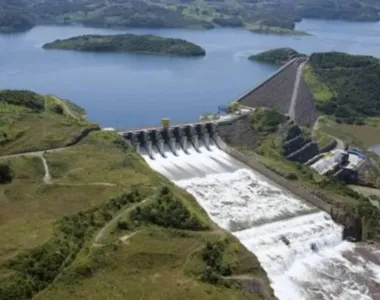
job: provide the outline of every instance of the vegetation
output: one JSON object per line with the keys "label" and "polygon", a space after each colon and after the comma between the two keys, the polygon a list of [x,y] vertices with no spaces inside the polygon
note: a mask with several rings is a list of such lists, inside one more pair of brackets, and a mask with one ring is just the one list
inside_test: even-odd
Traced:
{"label": "vegetation", "polygon": [[299,36],[307,36],[311,35],[311,34],[305,31],[303,31],[287,28],[280,27],[270,26],[259,24],[260,25],[254,24],[255,25],[250,25],[246,27],[253,33],[266,34],[282,35]]}
{"label": "vegetation", "polygon": [[112,217],[112,215],[129,202],[139,201],[139,194],[137,189],[131,192],[112,199],[103,205],[85,212],[80,212],[71,216],[68,216],[58,221],[52,237],[44,244],[25,253],[21,253],[9,261],[7,268],[13,271],[11,275],[6,277],[0,281],[0,300],[13,299],[25,299],[30,298],[37,293],[45,288],[55,279],[62,269],[71,263],[85,242],[94,231],[99,228]]}
{"label": "vegetation", "polygon": [[250,56],[249,59],[261,62],[265,62],[275,64],[281,65],[286,63],[294,58],[299,57],[304,55],[299,53],[293,49],[289,48],[276,48],[253,55]]}
{"label": "vegetation", "polygon": [[155,201],[141,207],[138,207],[130,213],[132,221],[140,223],[141,222],[149,222],[163,227],[181,229],[198,230],[207,229],[206,225],[202,224],[200,220],[196,216],[192,215],[182,202],[176,199],[174,195],[171,193],[168,187],[163,187],[160,192],[156,197]]}
{"label": "vegetation", "polygon": [[[298,0],[291,2],[285,2],[278,0],[272,2],[264,0],[252,1],[194,1],[183,0],[179,1],[160,0],[154,1],[121,0],[108,2],[103,2],[95,0],[81,0],[75,1],[65,0],[57,2],[53,2],[46,0],[15,0],[11,1],[0,0],[0,6],[3,12],[0,24],[5,23],[4,28],[8,28],[10,23],[13,27],[26,28],[32,26],[28,20],[22,17],[26,11],[36,19],[37,23],[78,24],[100,27],[123,27],[176,28],[211,28],[218,26],[245,27],[249,28],[254,27],[253,31],[282,34],[300,34],[294,30],[295,24],[303,18],[339,19],[358,21],[379,21],[378,8],[372,0],[346,0],[340,3],[329,0],[316,1],[304,0]],[[15,16],[9,20],[9,11],[16,11]]]}
{"label": "vegetation", "polygon": [[287,119],[288,118],[276,110],[269,109],[263,108],[258,108],[254,113],[252,120],[251,126],[253,130],[259,133],[263,134],[267,134],[276,132],[278,129],[280,124],[284,123]]}
{"label": "vegetation", "polygon": [[0,155],[11,154],[26,151],[35,151],[61,147],[71,143],[87,130],[97,128],[97,126],[86,121],[79,116],[73,117],[75,113],[70,114],[66,114],[63,108],[61,100],[50,96],[44,96],[28,91],[2,90],[0,94]]}
{"label": "vegetation", "polygon": [[184,40],[180,39],[167,38],[149,35],[120,34],[122,35],[83,35],[63,40],[59,40],[43,45],[43,49],[54,49],[73,50],[84,51],[107,52],[111,51],[122,52],[141,52],[146,53],[169,54],[184,56],[205,56],[205,50],[199,46]]}
{"label": "vegetation", "polygon": [[0,91],[0,104],[4,105],[6,104],[19,106],[23,106],[32,110],[36,112],[40,112],[44,110],[44,100],[43,96],[42,96],[30,91],[25,91],[4,90]]}
{"label": "vegetation", "polygon": [[208,242],[202,252],[202,257],[207,267],[204,273],[202,278],[206,281],[214,284],[221,280],[220,276],[228,276],[232,273],[230,265],[224,261],[224,255],[225,245],[223,241],[219,241],[215,242]]}
{"label": "vegetation", "polygon": [[35,26],[35,20],[30,14],[25,11],[17,9],[0,9],[0,33],[7,33],[20,32],[28,30]]}
{"label": "vegetation", "polygon": [[0,161],[0,184],[10,183],[13,179],[14,176],[13,171],[9,163],[1,163]]}
{"label": "vegetation", "polygon": [[[44,154],[51,176],[49,184],[44,181],[45,169],[40,156],[7,157],[0,160],[0,275],[0,299],[106,299],[140,299],[219,299],[224,297],[230,299],[273,299],[273,294],[266,276],[255,256],[230,235],[215,226],[193,197],[154,172],[147,165],[120,136],[113,132],[95,131],[84,137],[76,146]],[[40,132],[38,119],[45,120],[45,114],[51,117],[51,130],[55,130],[62,121],[83,122],[67,115],[63,102],[71,108],[68,102],[52,96],[43,96],[44,110],[40,112],[39,108],[19,100],[1,104],[1,115],[23,115],[13,121],[12,128],[35,114],[36,119],[29,119],[28,131]],[[257,288],[252,294],[243,293],[241,284],[224,282],[218,285],[201,280],[208,267],[202,257],[202,251],[205,246],[219,240],[224,240],[223,263],[231,267],[231,276],[238,274],[248,274]],[[18,139],[18,149],[22,152],[30,150],[28,140]],[[59,106],[63,108],[63,115],[52,112]],[[79,107],[73,114],[78,117],[84,113]],[[44,144],[35,143],[36,147],[41,149]],[[12,99],[21,99],[17,92]],[[37,96],[36,103],[40,103]]]}
{"label": "vegetation", "polygon": [[322,82],[315,73],[313,69],[310,65],[305,65],[303,69],[303,75],[304,79],[312,93],[313,96],[316,101],[321,104],[324,102],[327,102],[331,100],[334,96],[333,92],[331,90],[326,83]]}
{"label": "vegetation", "polygon": [[337,123],[335,119],[331,117],[324,117],[320,122],[320,127],[321,131],[336,137],[344,141],[349,145],[364,149],[367,149],[372,146],[376,145],[380,143],[380,122],[372,123],[368,120],[366,120],[365,124],[361,125]]}
{"label": "vegetation", "polygon": [[358,56],[335,52],[329,52],[327,53],[315,53],[310,56],[310,66],[306,68],[305,79],[309,85],[314,96],[318,102],[318,108],[325,114],[335,117],[339,123],[357,124],[362,125],[367,117],[376,117],[380,115],[380,101],[377,100],[380,93],[380,87],[378,84],[380,77],[380,63],[378,59],[368,56]]}

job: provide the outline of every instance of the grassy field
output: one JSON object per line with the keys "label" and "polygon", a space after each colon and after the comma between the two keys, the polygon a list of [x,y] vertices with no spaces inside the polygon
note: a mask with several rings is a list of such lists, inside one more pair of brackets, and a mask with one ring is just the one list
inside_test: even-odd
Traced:
{"label": "grassy field", "polygon": [[313,95],[316,101],[321,103],[326,102],[331,100],[334,95],[333,91],[324,83],[320,81],[314,73],[313,68],[309,65],[305,65],[303,69],[303,76]]}
{"label": "grassy field", "polygon": [[[133,236],[125,242],[120,241],[115,234],[113,242],[102,248],[93,248],[80,254],[77,260],[59,280],[41,294],[35,299],[163,299],[265,299],[258,295],[252,295],[220,285],[211,285],[199,280],[205,265],[201,256],[201,251],[204,247],[207,240],[216,240],[228,238],[225,233],[218,233],[214,235],[171,231],[157,228],[147,228]],[[247,274],[252,274],[253,282],[264,275],[257,261],[235,240],[229,237],[229,258],[234,262],[236,272]],[[91,274],[73,280],[72,275],[84,266],[91,268]]]}
{"label": "grassy field", "polygon": [[320,122],[320,129],[328,134],[335,136],[341,139],[352,146],[360,147],[365,150],[372,146],[376,145],[380,143],[380,130],[379,121],[376,119],[369,119],[365,125],[358,125],[340,124],[334,121],[332,118],[324,117]]}
{"label": "grassy field", "polygon": [[77,133],[81,130],[92,125],[86,121],[81,119],[77,119],[65,114],[63,110],[61,114],[54,110],[61,104],[54,97],[45,96],[45,110],[40,112],[33,111],[27,107],[8,104],[0,101],[0,155],[3,155],[16,153],[62,147]]}

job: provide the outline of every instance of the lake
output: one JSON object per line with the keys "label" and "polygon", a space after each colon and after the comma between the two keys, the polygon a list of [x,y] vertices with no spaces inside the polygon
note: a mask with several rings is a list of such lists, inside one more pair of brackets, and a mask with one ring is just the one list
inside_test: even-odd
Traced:
{"label": "lake", "polygon": [[[76,27],[39,26],[25,33],[12,35],[0,35],[0,88],[29,89],[37,92],[54,94],[73,101],[87,110],[89,119],[106,126],[121,128],[137,127],[158,124],[163,117],[168,117],[174,122],[198,121],[200,114],[216,111],[219,105],[225,105],[267,77],[276,70],[275,66],[251,62],[246,58],[251,54],[277,47],[291,47],[300,52],[307,53],[336,50],[357,54],[365,54],[380,56],[380,23],[357,23],[330,21],[304,20],[296,28],[310,32],[314,36],[296,37],[254,34],[241,29],[187,30],[183,29],[130,29],[118,30]],[[138,54],[84,53],[80,52],[42,49],[44,43],[83,34],[113,34],[126,32],[140,34],[147,33],[170,37],[182,38],[200,45],[206,49],[207,55],[201,58],[187,58]]]}

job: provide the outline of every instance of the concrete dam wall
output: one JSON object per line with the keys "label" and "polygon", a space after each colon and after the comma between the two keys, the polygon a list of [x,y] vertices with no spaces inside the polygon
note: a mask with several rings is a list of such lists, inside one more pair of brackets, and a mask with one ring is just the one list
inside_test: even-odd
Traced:
{"label": "concrete dam wall", "polygon": [[216,123],[210,122],[199,123],[169,127],[152,128],[145,130],[144,129],[133,131],[123,133],[123,136],[135,146],[138,153],[143,153],[148,155],[151,159],[155,160],[159,156],[163,158],[174,155],[174,156],[178,156],[182,153],[189,154],[194,151],[200,153],[203,147],[209,150],[214,143],[214,137],[217,133]]}
{"label": "concrete dam wall", "polygon": [[302,72],[299,68],[301,63],[305,63],[305,58],[295,58],[286,64],[270,77],[248,92],[235,100],[248,107],[258,107],[262,106],[272,108],[277,110],[284,114],[289,114],[291,109],[291,105],[293,93],[295,93],[295,104],[293,110],[294,115],[293,117],[297,124],[304,126],[311,126],[316,120],[318,115],[314,99],[301,73],[297,83],[297,71]]}
{"label": "concrete dam wall", "polygon": [[294,59],[285,65],[269,78],[252,90],[238,99],[241,104],[251,107],[265,106],[276,109],[286,115],[288,112],[293,91],[298,65],[304,60],[300,59]]}

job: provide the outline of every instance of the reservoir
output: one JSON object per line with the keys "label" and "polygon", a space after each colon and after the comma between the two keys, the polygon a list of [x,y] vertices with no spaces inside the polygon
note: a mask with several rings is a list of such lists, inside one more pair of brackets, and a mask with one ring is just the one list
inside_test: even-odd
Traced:
{"label": "reservoir", "polygon": [[[247,57],[252,54],[276,47],[291,47],[300,52],[307,53],[336,50],[357,54],[366,54],[380,57],[380,23],[357,23],[329,21],[306,20],[298,24],[297,29],[307,31],[314,36],[283,36],[256,34],[240,29],[187,30],[183,29],[128,29],[118,30],[75,27],[39,26],[25,33],[12,35],[0,35],[0,88],[27,89],[42,93],[50,93],[73,101],[87,110],[89,119],[99,123],[103,126],[122,128],[138,127],[158,124],[163,117],[168,117],[174,122],[182,122],[198,120],[201,114],[216,111],[219,105],[225,105],[267,77],[276,70],[275,66],[248,61]],[[89,53],[55,50],[44,50],[40,47],[45,43],[82,34],[115,34],[126,32],[140,34],[154,34],[169,37],[182,38],[195,43],[206,49],[207,55],[201,58],[187,58],[138,54],[110,53]]]}

